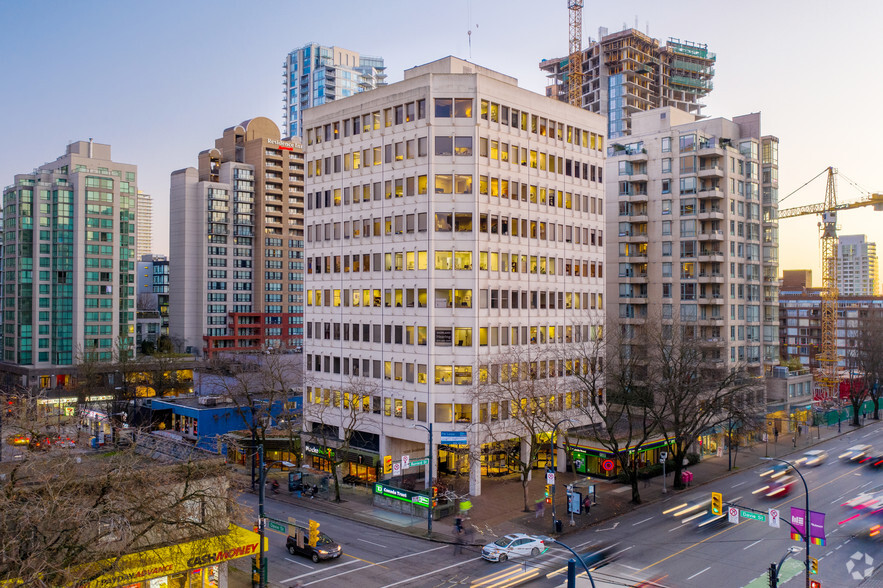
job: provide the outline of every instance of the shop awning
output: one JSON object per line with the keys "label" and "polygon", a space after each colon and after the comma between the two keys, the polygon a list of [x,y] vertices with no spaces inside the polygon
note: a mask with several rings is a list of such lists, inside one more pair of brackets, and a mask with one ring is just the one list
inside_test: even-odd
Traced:
{"label": "shop awning", "polygon": [[[108,588],[128,583],[132,583],[215,564],[226,561],[256,554],[259,550],[260,535],[235,525],[230,525],[228,534],[122,556],[116,562],[114,571],[103,575],[83,586],[90,588]],[[114,562],[109,560],[95,566],[110,566]],[[269,546],[265,537],[265,551]]]}

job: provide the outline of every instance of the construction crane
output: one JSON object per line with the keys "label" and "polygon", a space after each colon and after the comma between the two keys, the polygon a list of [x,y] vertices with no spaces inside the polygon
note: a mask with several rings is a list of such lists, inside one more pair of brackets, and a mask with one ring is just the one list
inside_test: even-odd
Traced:
{"label": "construction crane", "polygon": [[817,214],[823,215],[820,224],[820,246],[822,277],[821,306],[821,320],[822,328],[821,351],[816,357],[819,364],[816,380],[819,384],[816,400],[829,401],[839,398],[838,354],[836,332],[839,291],[837,281],[837,212],[872,205],[875,211],[883,211],[883,194],[873,193],[857,200],[841,203],[837,203],[835,176],[838,170],[828,166],[825,201],[821,203],[779,210],[778,219]]}
{"label": "construction crane", "polygon": [[581,107],[582,85],[582,20],[583,0],[568,0],[569,18],[569,51],[568,74],[568,102],[574,106]]}

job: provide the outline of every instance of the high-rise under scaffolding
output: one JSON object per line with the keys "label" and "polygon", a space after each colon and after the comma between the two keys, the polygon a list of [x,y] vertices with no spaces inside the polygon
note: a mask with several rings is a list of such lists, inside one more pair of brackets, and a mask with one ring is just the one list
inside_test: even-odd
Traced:
{"label": "high-rise under scaffolding", "polygon": [[[708,51],[707,45],[671,38],[664,44],[635,29],[628,29],[608,35],[605,27],[598,30],[600,41],[591,40],[582,53],[582,108],[608,116],[608,137],[613,138],[629,135],[631,131],[631,115],[635,112],[665,106],[671,106],[699,116],[704,105],[698,102],[712,90],[716,55]],[[568,102],[569,56],[541,61],[539,67],[551,78],[546,94]]]}

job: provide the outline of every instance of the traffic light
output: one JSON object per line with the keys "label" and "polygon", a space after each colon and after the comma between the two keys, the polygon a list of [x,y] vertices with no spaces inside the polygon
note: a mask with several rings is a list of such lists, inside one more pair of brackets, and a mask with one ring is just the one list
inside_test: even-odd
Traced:
{"label": "traffic light", "polygon": [[723,513],[722,508],[722,493],[712,492],[711,495],[711,510],[714,515],[720,515]]}
{"label": "traffic light", "polygon": [[771,563],[768,572],[768,582],[769,588],[778,588],[777,569],[776,563]]}
{"label": "traffic light", "polygon": [[435,507],[437,506],[437,502],[438,488],[437,486],[433,486],[432,489],[432,506]]}
{"label": "traffic light", "polygon": [[810,571],[811,574],[818,574],[819,564],[819,563],[818,559],[813,557],[809,557]]}
{"label": "traffic light", "polygon": [[545,501],[548,504],[552,503],[551,502],[551,485],[545,485],[545,495],[544,493]]}
{"label": "traffic light", "polygon": [[822,585],[820,581],[815,580],[811,580],[810,583],[810,588],[822,588]]}
{"label": "traffic light", "polygon": [[318,544],[319,536],[319,529],[320,523],[313,520],[309,520],[309,545],[314,547]]}

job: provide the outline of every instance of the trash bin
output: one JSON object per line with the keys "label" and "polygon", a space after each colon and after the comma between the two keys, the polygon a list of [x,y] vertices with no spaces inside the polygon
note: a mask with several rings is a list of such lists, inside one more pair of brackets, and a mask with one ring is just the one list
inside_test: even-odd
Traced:
{"label": "trash bin", "polygon": [[562,533],[563,528],[562,521],[560,520],[555,520],[554,524],[555,532],[558,533]]}

